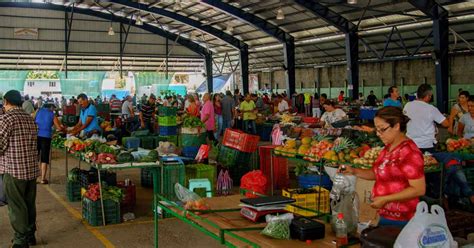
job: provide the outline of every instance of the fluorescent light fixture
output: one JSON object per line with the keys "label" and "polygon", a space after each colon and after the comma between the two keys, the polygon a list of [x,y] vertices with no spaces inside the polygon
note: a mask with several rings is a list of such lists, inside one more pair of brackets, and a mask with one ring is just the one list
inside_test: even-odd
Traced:
{"label": "fluorescent light fixture", "polygon": [[181,0],[176,0],[174,5],[173,8],[174,11],[181,11],[182,9]]}
{"label": "fluorescent light fixture", "polygon": [[281,7],[277,10],[276,20],[277,18],[277,20],[281,20],[285,19],[285,16],[283,11]]}
{"label": "fluorescent light fixture", "polygon": [[143,22],[140,15],[137,15],[136,22],[135,24],[139,26],[142,26],[143,24]]}
{"label": "fluorescent light fixture", "polygon": [[356,0],[347,0],[347,3],[350,4],[357,4],[358,1]]}
{"label": "fluorescent light fixture", "polygon": [[114,30],[113,29],[112,25],[111,25],[108,30],[108,35],[110,36],[114,36],[115,34]]}

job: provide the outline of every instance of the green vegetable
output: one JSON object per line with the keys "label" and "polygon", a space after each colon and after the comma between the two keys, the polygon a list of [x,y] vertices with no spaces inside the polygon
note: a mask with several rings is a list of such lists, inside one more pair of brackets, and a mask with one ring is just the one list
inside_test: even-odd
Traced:
{"label": "green vegetable", "polygon": [[151,150],[148,154],[147,156],[155,160],[155,161],[158,160],[159,154],[156,150]]}
{"label": "green vegetable", "polygon": [[133,157],[131,153],[129,152],[121,152],[121,153],[117,155],[117,161],[120,163],[124,163],[133,161],[134,158]]}
{"label": "green vegetable", "polygon": [[290,233],[289,222],[286,220],[276,220],[268,223],[264,230],[263,229],[262,234],[266,235],[273,238],[280,239],[290,239]]}
{"label": "green vegetable", "polygon": [[103,153],[114,154],[115,156],[115,149],[114,149],[108,145],[104,144],[102,144],[98,147],[97,152],[98,153]]}
{"label": "green vegetable", "polygon": [[183,127],[190,128],[205,127],[204,123],[198,118],[194,116],[186,116],[183,120]]}

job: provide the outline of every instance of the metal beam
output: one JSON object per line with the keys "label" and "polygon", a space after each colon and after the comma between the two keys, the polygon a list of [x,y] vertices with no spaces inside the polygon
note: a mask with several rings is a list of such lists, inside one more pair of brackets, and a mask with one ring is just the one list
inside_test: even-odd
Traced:
{"label": "metal beam", "polygon": [[[273,37],[277,39],[284,44],[285,64],[286,69],[287,67],[287,82],[288,92],[295,92],[295,51],[294,38],[289,34],[277,26],[257,16],[244,11],[229,4],[218,0],[202,0],[201,3],[205,4],[235,17],[255,27]],[[242,68],[249,63],[241,63]]]}
{"label": "metal beam", "polygon": [[[128,38],[129,33],[132,19],[130,19],[129,23],[127,28],[126,29],[123,23],[120,23],[120,30],[119,34],[120,42],[120,54],[119,58],[120,68],[120,77],[122,80],[123,76],[123,57]],[[125,33],[125,37],[124,35]]]}
{"label": "metal beam", "polygon": [[[41,9],[57,11],[71,11],[74,7],[74,11],[77,13],[95,17],[107,20],[112,20],[116,22],[123,23],[129,23],[129,18],[122,17],[99,11],[68,6],[52,4],[39,3],[17,2],[0,2],[0,7],[24,8],[37,9]],[[208,50],[197,43],[183,37],[179,36],[175,34],[161,29],[152,25],[144,23],[143,26],[139,26],[133,23],[131,24],[136,27],[157,35],[174,40],[176,40],[181,45],[203,56],[210,54]]]}
{"label": "metal beam", "polygon": [[448,11],[441,6],[433,0],[409,0],[410,4],[412,5],[429,17],[433,18],[438,18],[442,17],[446,18],[448,15]]}
{"label": "metal beam", "polygon": [[295,2],[304,7],[310,11],[314,14],[322,19],[329,24],[335,27],[339,30],[345,33],[356,30],[358,28],[354,24],[339,14],[331,10],[327,7],[321,4],[320,1],[314,0],[294,0]]}
{"label": "metal beam", "polygon": [[208,90],[209,93],[212,93],[213,91],[213,78],[212,61],[212,55],[210,54],[205,56],[206,75]]}
{"label": "metal beam", "polygon": [[243,87],[243,93],[245,94],[249,93],[249,55],[248,50],[241,50],[240,53],[240,62],[239,62],[241,70],[241,80]]}
{"label": "metal beam", "polygon": [[[71,17],[69,17],[69,15],[68,11],[64,11],[65,15],[64,21],[64,25],[65,53],[64,63],[65,69],[65,74],[66,80],[68,77],[68,61],[69,45],[72,27],[72,25],[74,18],[74,8],[72,8],[71,11]],[[74,7],[74,2],[73,5]]]}
{"label": "metal beam", "polygon": [[356,32],[350,32],[346,34],[346,49],[347,71],[347,78],[349,90],[349,94],[353,99],[357,99],[359,90],[359,64],[358,41],[358,36]]}

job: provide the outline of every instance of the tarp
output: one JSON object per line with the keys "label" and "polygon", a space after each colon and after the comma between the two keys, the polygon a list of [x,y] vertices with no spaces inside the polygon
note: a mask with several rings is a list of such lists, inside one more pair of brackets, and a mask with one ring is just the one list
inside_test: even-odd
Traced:
{"label": "tarp", "polygon": [[76,96],[81,93],[86,93],[90,97],[94,98],[101,94],[102,82],[105,76],[106,72],[100,71],[68,71],[68,78],[66,78],[65,72],[59,72],[59,76],[61,84],[61,89],[63,96],[68,97],[72,96]]}
{"label": "tarp", "polygon": [[[232,74],[226,74],[222,75],[213,77],[213,92],[220,92],[224,87],[227,83],[231,75]],[[206,81],[204,81],[196,90],[197,93],[201,93],[209,91],[208,90]]]}
{"label": "tarp", "polygon": [[173,77],[174,76],[170,74],[167,79],[165,73],[153,72],[135,72],[134,75],[136,88],[138,88],[142,86],[150,86],[155,84],[162,85],[168,85],[170,84]]}
{"label": "tarp", "polygon": [[23,91],[24,89],[24,85],[27,75],[29,71],[25,70],[26,71],[14,70],[0,70],[0,95],[3,96],[6,92],[10,90],[14,90]]}

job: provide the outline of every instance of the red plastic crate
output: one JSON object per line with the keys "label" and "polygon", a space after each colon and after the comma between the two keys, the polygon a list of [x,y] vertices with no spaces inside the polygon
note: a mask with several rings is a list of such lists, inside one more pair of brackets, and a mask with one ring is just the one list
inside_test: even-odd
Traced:
{"label": "red plastic crate", "polygon": [[303,117],[303,122],[306,123],[310,124],[314,124],[319,122],[319,119],[315,117]]}
{"label": "red plastic crate", "polygon": [[[285,158],[273,156],[273,183],[274,189],[281,189],[288,188],[290,180],[289,181],[288,160]],[[260,146],[259,149],[260,165],[260,169],[267,178],[268,184],[269,190],[271,186],[271,162],[270,157],[273,149],[278,146],[272,145],[267,146]]]}
{"label": "red plastic crate", "polygon": [[223,141],[223,145],[229,147],[236,149],[243,152],[252,153],[256,151],[258,146],[258,143],[260,139],[260,137],[255,135],[251,135],[235,129],[231,129],[227,128],[224,134]]}

